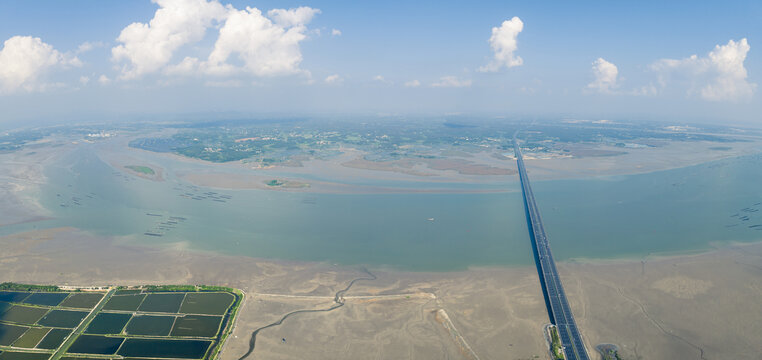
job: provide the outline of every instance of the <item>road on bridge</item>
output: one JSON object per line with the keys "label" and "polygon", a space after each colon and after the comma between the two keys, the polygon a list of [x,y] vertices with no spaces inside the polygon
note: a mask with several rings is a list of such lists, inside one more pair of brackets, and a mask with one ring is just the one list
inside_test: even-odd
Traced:
{"label": "road on bridge", "polygon": [[550,248],[542,222],[528,178],[521,151],[514,133],[514,145],[522,189],[525,208],[530,235],[532,241],[535,259],[550,320],[556,327],[562,343],[564,353],[567,360],[590,360],[585,348],[562,286]]}

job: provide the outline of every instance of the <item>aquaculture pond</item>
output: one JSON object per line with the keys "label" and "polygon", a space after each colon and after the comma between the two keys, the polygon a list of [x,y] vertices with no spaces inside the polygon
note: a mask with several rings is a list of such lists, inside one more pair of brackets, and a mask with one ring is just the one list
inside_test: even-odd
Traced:
{"label": "aquaculture pond", "polygon": [[213,359],[232,328],[242,297],[240,290],[191,286],[152,286],[85,291],[54,291],[58,287],[15,284],[18,288],[27,289],[44,288],[45,291],[0,290],[0,346],[13,346],[13,350],[0,353],[0,360],[46,360],[58,351],[64,353],[63,360],[103,360],[114,357],[156,359]]}

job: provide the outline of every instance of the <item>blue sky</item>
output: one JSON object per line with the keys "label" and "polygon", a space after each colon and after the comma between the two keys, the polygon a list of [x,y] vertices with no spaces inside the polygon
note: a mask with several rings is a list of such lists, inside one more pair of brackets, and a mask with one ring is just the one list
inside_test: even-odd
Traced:
{"label": "blue sky", "polygon": [[[758,1],[712,2],[679,1],[667,2],[526,2],[492,1],[472,2],[252,1],[168,0],[156,1],[5,1],[0,4],[0,85],[1,127],[19,123],[146,117],[160,118],[174,114],[229,112],[263,115],[400,114],[442,115],[455,113],[494,116],[603,118],[714,122],[762,126],[760,91],[762,56],[758,55],[762,30],[762,3]],[[143,23],[142,28],[122,37],[132,23]],[[171,46],[156,45],[173,41]]]}

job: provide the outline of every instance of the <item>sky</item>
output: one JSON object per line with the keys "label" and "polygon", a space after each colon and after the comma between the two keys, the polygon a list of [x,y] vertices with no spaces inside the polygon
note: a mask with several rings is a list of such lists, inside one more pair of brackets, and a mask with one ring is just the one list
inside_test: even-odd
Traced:
{"label": "sky", "polygon": [[762,127],[762,102],[758,83],[762,82],[762,1],[703,2],[699,1],[535,1],[310,1],[141,0],[123,1],[81,0],[55,1],[2,0],[0,8],[0,128],[83,120],[158,119],[196,114],[249,114],[253,116],[412,115],[439,116],[448,115],[533,118],[574,118],[700,122]]}

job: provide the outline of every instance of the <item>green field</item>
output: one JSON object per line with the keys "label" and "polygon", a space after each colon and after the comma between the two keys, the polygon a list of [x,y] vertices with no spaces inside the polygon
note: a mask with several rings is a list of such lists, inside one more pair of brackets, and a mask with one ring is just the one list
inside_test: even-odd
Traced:
{"label": "green field", "polygon": [[112,289],[108,291],[66,291],[54,286],[30,285],[8,283],[7,290],[0,290],[0,360],[106,360],[113,357],[135,360],[151,360],[164,358],[214,360],[232,328],[243,295],[240,291],[226,288],[185,285],[167,285]]}
{"label": "green field", "polygon": [[134,165],[129,165],[124,167],[126,168],[136,172],[147,175],[154,175],[155,171],[151,168],[146,166]]}

